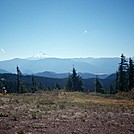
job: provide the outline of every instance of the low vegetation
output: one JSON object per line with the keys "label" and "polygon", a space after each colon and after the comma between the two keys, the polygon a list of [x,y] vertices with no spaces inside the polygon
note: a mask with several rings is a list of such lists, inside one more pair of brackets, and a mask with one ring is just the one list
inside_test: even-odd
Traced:
{"label": "low vegetation", "polygon": [[119,93],[115,95],[95,93],[74,92],[54,91],[50,92],[33,93],[19,94],[8,94],[6,95],[0,94],[0,134],[12,134],[16,133],[21,134],[30,134],[28,133],[37,134],[62,134],[60,133],[67,134],[94,134],[98,133],[102,134],[107,133],[111,133],[115,134],[119,133],[123,133],[134,134],[134,92],[128,93],[130,92],[124,93]]}

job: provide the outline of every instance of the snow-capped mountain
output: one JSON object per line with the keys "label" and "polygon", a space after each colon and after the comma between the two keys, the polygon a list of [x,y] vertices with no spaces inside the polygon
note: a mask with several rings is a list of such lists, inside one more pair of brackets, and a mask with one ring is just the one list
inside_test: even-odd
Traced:
{"label": "snow-capped mountain", "polygon": [[50,56],[49,56],[45,53],[41,52],[39,53],[38,53],[29,58],[26,59],[31,60],[36,60],[41,59],[50,58]]}

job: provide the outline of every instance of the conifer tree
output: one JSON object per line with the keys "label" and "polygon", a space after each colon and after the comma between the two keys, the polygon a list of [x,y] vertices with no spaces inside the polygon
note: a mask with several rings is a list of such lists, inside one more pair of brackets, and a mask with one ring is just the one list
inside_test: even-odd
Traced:
{"label": "conifer tree", "polygon": [[115,93],[114,90],[113,86],[110,84],[109,91],[110,94],[114,94]]}
{"label": "conifer tree", "polygon": [[131,58],[129,58],[128,72],[128,90],[130,91],[134,86],[134,66],[133,62]]}
{"label": "conifer tree", "polygon": [[33,94],[36,90],[35,83],[35,79],[33,74],[32,76],[32,86],[31,90],[32,88],[32,92]]}
{"label": "conifer tree", "polygon": [[17,93],[19,93],[21,89],[20,88],[20,78],[22,74],[18,66],[17,66],[16,70],[17,68]]}
{"label": "conifer tree", "polygon": [[66,89],[69,91],[83,91],[83,83],[82,79],[78,74],[77,76],[76,70],[73,66],[72,74],[70,74],[67,80]]}
{"label": "conifer tree", "polygon": [[122,53],[121,58],[121,62],[119,64],[118,73],[116,74],[119,74],[115,77],[117,77],[116,84],[119,84],[117,85],[116,85],[117,91],[126,92],[128,88],[128,86],[127,82],[128,84],[127,80],[128,82],[127,76],[128,64],[126,60],[124,55]]}
{"label": "conifer tree", "polygon": [[99,76],[96,76],[95,85],[95,89],[97,93],[104,93],[103,85],[98,77]]}
{"label": "conifer tree", "polygon": [[115,89],[117,93],[119,89],[119,74],[117,70],[116,72],[116,84],[115,82],[116,86]]}

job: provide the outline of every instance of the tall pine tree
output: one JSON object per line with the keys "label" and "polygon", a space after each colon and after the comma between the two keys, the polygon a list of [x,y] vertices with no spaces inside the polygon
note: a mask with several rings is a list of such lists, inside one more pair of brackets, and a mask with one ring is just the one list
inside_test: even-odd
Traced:
{"label": "tall pine tree", "polygon": [[96,76],[95,85],[96,94],[97,93],[104,93],[103,85],[98,77],[99,76]]}
{"label": "tall pine tree", "polygon": [[128,72],[128,90],[130,91],[134,86],[134,66],[133,62],[131,58],[129,58]]}
{"label": "tall pine tree", "polygon": [[21,78],[22,74],[18,66],[17,66],[16,70],[17,68],[17,93],[20,93],[21,91],[20,80],[20,76]]}
{"label": "tall pine tree", "polygon": [[36,90],[35,81],[34,75],[32,73],[32,89],[31,87],[32,93],[35,93]]}
{"label": "tall pine tree", "polygon": [[116,90],[119,92],[124,92],[128,91],[128,74],[127,76],[128,72],[128,64],[126,59],[124,55],[122,53],[121,55],[121,62],[119,64],[118,72],[116,74]]}
{"label": "tall pine tree", "polygon": [[83,83],[82,79],[78,74],[77,76],[76,70],[73,66],[72,74],[70,74],[67,80],[66,87],[67,91],[83,91]]}

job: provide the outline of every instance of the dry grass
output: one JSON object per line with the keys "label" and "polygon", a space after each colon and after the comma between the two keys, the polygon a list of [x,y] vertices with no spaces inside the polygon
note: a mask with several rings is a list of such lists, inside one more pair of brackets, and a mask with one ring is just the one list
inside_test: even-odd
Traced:
{"label": "dry grass", "polygon": [[0,134],[29,133],[36,134],[45,133],[51,134],[55,133],[58,134],[63,133],[68,134],[72,133],[85,134],[92,133],[90,134],[99,133],[114,133],[112,134],[121,133],[130,133],[130,134],[134,132],[134,101],[127,99],[125,95],[104,95],[92,93],[68,92],[61,92],[63,91],[58,92],[49,92],[30,94],[9,94],[4,97],[1,93],[0,96]]}

